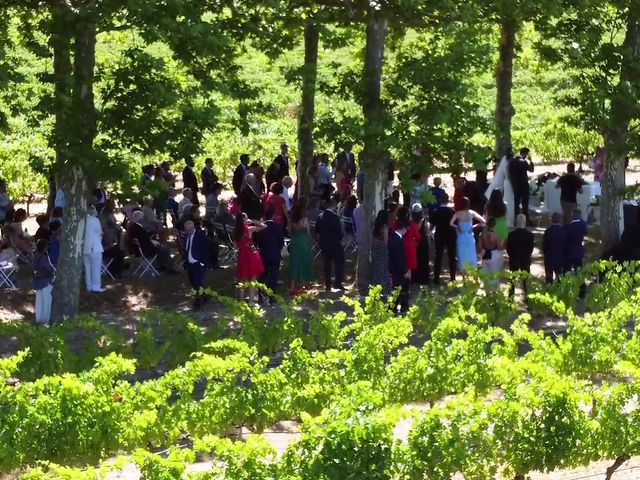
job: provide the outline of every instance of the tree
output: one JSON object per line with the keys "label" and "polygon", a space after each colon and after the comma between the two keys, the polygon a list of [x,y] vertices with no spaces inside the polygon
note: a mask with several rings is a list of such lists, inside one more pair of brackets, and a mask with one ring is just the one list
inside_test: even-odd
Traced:
{"label": "tree", "polygon": [[603,237],[603,249],[608,250],[619,242],[622,225],[621,206],[625,184],[625,156],[629,153],[640,152],[638,147],[640,111],[640,0],[603,1],[598,0],[568,2],[563,15],[545,26],[547,40],[541,48],[548,58],[561,62],[577,86],[575,92],[566,100],[579,111],[573,120],[593,132],[597,132],[603,137],[606,154],[600,215]]}

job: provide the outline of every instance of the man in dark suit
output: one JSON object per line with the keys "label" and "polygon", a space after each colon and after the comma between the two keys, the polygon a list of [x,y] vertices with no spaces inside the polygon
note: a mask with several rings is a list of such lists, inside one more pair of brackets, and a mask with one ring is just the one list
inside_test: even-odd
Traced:
{"label": "man in dark suit", "polygon": [[[271,290],[275,291],[277,287],[282,257],[282,250],[284,246],[284,229],[282,225],[273,221],[274,212],[273,208],[266,208],[264,216],[264,223],[266,228],[257,233],[257,242],[263,262],[265,270],[260,280],[263,283]],[[270,297],[269,301],[273,304],[274,298]]]}
{"label": "man in dark suit", "polygon": [[587,234],[587,224],[581,217],[581,211],[577,209],[573,211],[573,219],[565,228],[567,236],[566,247],[566,258],[565,273],[572,270],[575,271],[583,266],[584,254],[584,239]]}
{"label": "man in dark suit", "polygon": [[451,281],[455,281],[456,271],[456,229],[450,226],[451,219],[455,213],[453,209],[448,206],[449,197],[445,192],[443,199],[443,203],[438,206],[430,218],[432,224],[435,228],[434,240],[435,240],[434,279],[436,285],[440,283],[440,276],[442,265],[443,256],[446,248],[449,262],[449,268]]}
{"label": "man in dark suit", "polygon": [[194,291],[195,296],[193,306],[194,310],[199,310],[206,298],[200,291],[204,284],[204,275],[209,263],[209,245],[208,240],[204,232],[201,228],[197,228],[192,220],[188,220],[184,225],[184,234],[182,241],[185,251],[185,260],[189,281]]}
{"label": "man in dark suit", "polygon": [[531,159],[527,160],[530,152],[528,148],[521,148],[520,155],[509,161],[508,167],[508,171],[514,194],[515,215],[523,213],[529,223],[529,213],[528,209],[530,193],[528,172],[534,172],[534,165]]}
{"label": "man in dark suit", "polygon": [[552,216],[552,225],[547,228],[544,234],[542,251],[544,255],[545,275],[546,283],[553,283],[555,279],[557,281],[564,271],[565,265],[565,259],[567,239],[567,233],[562,224],[562,215],[556,212]]}
{"label": "man in dark suit", "polygon": [[202,192],[205,197],[206,202],[206,196],[213,192],[213,187],[219,180],[217,175],[212,171],[213,161],[212,157],[205,160],[205,166],[201,172],[202,184]]}
{"label": "man in dark suit", "polygon": [[250,159],[248,154],[242,154],[240,157],[240,164],[236,168],[233,175],[232,186],[236,196],[239,196],[244,182],[245,176],[247,172]]}
{"label": "man in dark suit", "polygon": [[330,198],[328,208],[320,213],[316,222],[316,233],[318,237],[318,243],[322,252],[326,290],[330,292],[332,285],[332,266],[335,266],[335,278],[333,283],[333,287],[339,290],[344,290],[343,283],[345,258],[342,243],[343,233],[341,221],[336,212],[337,204],[337,198],[334,196]]}
{"label": "man in dark suit", "polygon": [[167,246],[152,238],[152,233],[148,232],[141,224],[144,215],[142,211],[138,210],[132,213],[132,220],[128,222],[126,229],[126,244],[130,254],[136,255],[139,247],[143,255],[150,260],[157,254],[158,260],[162,268],[173,274],[178,273],[173,266],[171,259],[170,251]]}
{"label": "man in dark suit", "polygon": [[[523,214],[518,214],[516,218],[516,229],[509,233],[506,242],[506,250],[509,257],[509,268],[511,272],[530,272],[531,258],[534,247],[534,236],[532,232],[526,229],[526,216]],[[515,289],[515,282],[512,282],[509,291],[511,297],[514,293]],[[523,282],[523,289],[526,296],[527,290],[526,278]]]}
{"label": "man in dark suit", "polygon": [[245,176],[244,184],[238,197],[239,202],[241,207],[241,211],[245,213],[251,220],[260,220],[262,213],[262,202],[256,191],[257,180],[254,174],[250,173]]}
{"label": "man in dark suit", "polygon": [[[286,143],[282,143],[280,149],[281,147],[281,153],[274,159],[274,163],[278,164],[277,174],[274,181],[281,182],[284,177],[289,175],[289,163],[288,146]],[[270,188],[269,183],[266,188]]]}
{"label": "man in dark suit", "polygon": [[347,167],[347,174],[350,179],[355,179],[357,171],[355,155],[352,151],[353,145],[350,141],[344,144],[344,149],[338,155],[336,159],[339,165],[342,161]]}
{"label": "man in dark suit", "polygon": [[408,267],[404,245],[403,237],[406,232],[409,222],[407,218],[399,220],[398,227],[395,231],[389,233],[388,243],[389,263],[389,271],[391,275],[394,289],[400,287],[400,292],[395,309],[399,304],[401,313],[408,311],[409,295],[409,287],[411,279],[411,272]]}
{"label": "man in dark suit", "polygon": [[198,195],[197,194],[199,190],[198,184],[198,180],[193,168],[195,164],[193,157],[189,156],[185,158],[185,166],[182,173],[183,183],[184,188],[187,188],[191,189],[193,197],[191,202],[195,205],[199,205]]}

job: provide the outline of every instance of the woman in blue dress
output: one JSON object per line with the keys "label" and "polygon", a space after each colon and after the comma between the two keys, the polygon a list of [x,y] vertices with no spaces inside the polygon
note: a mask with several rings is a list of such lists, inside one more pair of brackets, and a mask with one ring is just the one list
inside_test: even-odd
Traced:
{"label": "woman in blue dress", "polygon": [[476,244],[473,232],[473,221],[475,220],[482,225],[486,223],[483,217],[474,211],[470,209],[470,202],[467,197],[463,197],[460,202],[459,208],[450,221],[450,225],[456,229],[457,233],[456,248],[457,246],[457,258],[458,268],[464,278],[467,272],[477,267],[477,255]]}

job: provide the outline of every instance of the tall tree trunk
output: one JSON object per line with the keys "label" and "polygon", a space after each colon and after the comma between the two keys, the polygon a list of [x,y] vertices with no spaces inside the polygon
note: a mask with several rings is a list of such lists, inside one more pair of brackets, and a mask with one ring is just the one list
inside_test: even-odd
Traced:
{"label": "tall tree trunk", "polygon": [[88,188],[86,165],[94,159],[93,143],[96,135],[96,114],[94,102],[93,85],[95,65],[96,28],[92,22],[80,21],[76,24],[75,38],[72,107],[72,115],[68,118],[66,164],[59,171],[60,183],[65,195],[66,202],[64,216],[63,239],[54,291],[54,301],[52,315],[53,321],[61,321],[66,317],[73,317],[78,313],[81,282],[83,267],[83,250]]}
{"label": "tall tree trunk", "polygon": [[496,85],[497,91],[495,117],[496,149],[496,154],[499,159],[506,154],[508,147],[512,146],[511,133],[512,119],[515,113],[512,103],[513,67],[513,63],[515,54],[517,26],[515,21],[504,17],[501,22],[501,38],[499,52],[499,59],[496,70]]}
{"label": "tall tree trunk", "polygon": [[640,0],[634,0],[629,7],[627,22],[627,29],[623,47],[622,61],[619,84],[612,100],[609,121],[604,133],[606,157],[602,185],[602,202],[600,214],[603,239],[603,247],[605,251],[618,244],[623,226],[622,210],[623,192],[625,185],[624,159],[628,151],[627,141],[629,132],[629,127],[634,110],[628,106],[637,104],[640,100],[636,93],[640,87],[640,73],[637,68],[640,61]]}
{"label": "tall tree trunk", "polygon": [[361,294],[366,294],[369,285],[370,255],[372,236],[372,223],[377,210],[382,207],[383,183],[388,157],[385,145],[385,108],[381,96],[381,82],[384,59],[384,50],[388,24],[387,20],[381,12],[371,8],[368,14],[366,34],[366,50],[362,83],[362,105],[364,117],[364,149],[362,153],[361,167],[364,173],[364,185],[363,206],[364,210],[363,241],[358,252],[357,284]]}
{"label": "tall tree trunk", "polygon": [[305,43],[305,57],[302,72],[302,97],[298,128],[298,151],[299,159],[298,172],[299,176],[297,179],[299,196],[307,196],[309,192],[309,184],[306,175],[312,161],[314,150],[313,132],[315,115],[315,99],[318,59],[319,29],[313,19],[309,19],[305,27],[304,37]]}

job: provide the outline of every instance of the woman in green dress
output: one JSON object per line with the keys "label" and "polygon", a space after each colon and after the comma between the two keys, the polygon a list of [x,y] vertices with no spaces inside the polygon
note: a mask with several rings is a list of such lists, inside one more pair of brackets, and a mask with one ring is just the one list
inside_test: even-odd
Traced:
{"label": "woman in green dress", "polygon": [[312,281],[314,272],[313,265],[313,257],[311,239],[311,234],[309,222],[306,216],[306,202],[301,199],[293,208],[290,221],[289,228],[291,239],[289,246],[290,266],[289,270],[291,279],[291,295],[297,295],[304,289],[306,284]]}
{"label": "woman in green dress", "polygon": [[492,191],[485,210],[485,220],[488,222],[491,218],[495,219],[495,224],[494,231],[497,236],[502,242],[506,241],[509,232],[506,215],[507,215],[507,208],[503,198],[503,192],[497,189]]}

